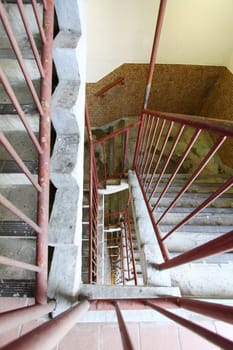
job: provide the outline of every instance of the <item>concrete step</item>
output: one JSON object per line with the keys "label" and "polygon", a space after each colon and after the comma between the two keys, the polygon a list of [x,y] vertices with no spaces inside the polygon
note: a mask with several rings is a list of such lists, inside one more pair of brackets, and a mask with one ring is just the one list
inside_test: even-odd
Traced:
{"label": "concrete step", "polygon": [[[191,219],[187,224],[190,225],[224,225],[233,226],[233,208],[206,208],[201,212]],[[172,208],[164,217],[161,222],[162,224],[167,225],[175,225],[188,215],[195,209],[192,208]],[[164,212],[166,208],[159,207],[154,213],[154,215],[157,219]]]}
{"label": "concrete step", "polygon": [[[0,104],[0,129],[5,133],[21,132],[25,132],[25,128],[19,117],[16,113],[16,111],[12,108],[9,107],[13,105],[5,104]],[[31,128],[35,133],[39,133],[39,115],[34,111],[34,107],[30,104],[25,104],[21,106],[23,110],[26,118]]]}

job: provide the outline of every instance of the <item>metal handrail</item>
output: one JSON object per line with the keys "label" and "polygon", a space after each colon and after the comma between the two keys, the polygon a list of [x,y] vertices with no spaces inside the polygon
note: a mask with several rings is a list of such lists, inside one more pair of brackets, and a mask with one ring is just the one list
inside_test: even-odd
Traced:
{"label": "metal handrail", "polygon": [[97,97],[103,97],[107,91],[108,91],[117,85],[121,84],[122,86],[124,83],[125,78],[123,77],[119,77],[117,78],[112,82],[108,84],[102,88],[97,92],[94,95]]}
{"label": "metal handrail", "polygon": [[18,208],[2,195],[0,197],[0,204],[16,215],[34,229],[37,235],[36,265],[31,265],[5,257],[1,257],[1,263],[8,263],[14,266],[29,269],[36,271],[36,303],[43,304],[47,302],[47,274],[48,246],[49,185],[50,144],[51,114],[52,73],[53,19],[54,21],[54,5],[53,0],[43,1],[42,7],[43,11],[42,19],[39,12],[39,8],[37,2],[33,0],[31,4],[41,38],[41,58],[39,53],[39,49],[36,45],[25,9],[24,4],[22,0],[17,0],[17,5],[32,51],[33,57],[36,62],[41,77],[40,84],[40,96],[36,91],[26,66],[24,58],[16,38],[14,34],[3,3],[0,1],[0,11],[1,19],[5,33],[9,40],[10,45],[13,50],[27,86],[35,104],[36,111],[39,115],[39,139],[35,134],[30,125],[17,97],[4,71],[0,67],[0,73],[1,83],[12,104],[23,124],[27,133],[32,141],[38,154],[39,162],[38,181],[34,178],[27,167],[14,148],[3,133],[0,133],[1,143],[21,169],[22,173],[26,175],[36,189],[38,198],[37,215],[37,223],[28,217]]}

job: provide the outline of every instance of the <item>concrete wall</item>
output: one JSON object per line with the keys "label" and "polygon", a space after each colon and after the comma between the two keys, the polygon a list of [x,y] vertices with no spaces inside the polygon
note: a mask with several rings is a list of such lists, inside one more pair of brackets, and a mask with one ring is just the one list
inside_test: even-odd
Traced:
{"label": "concrete wall", "polygon": [[[138,0],[111,1],[106,0],[88,0],[88,35],[87,58],[87,82],[95,82],[123,63],[144,63],[149,61],[159,0],[149,0],[145,2]],[[173,0],[168,2],[158,55],[158,63],[164,63],[214,65],[226,66],[233,70],[233,49],[232,42],[233,22],[232,18],[233,8],[233,0]]]}

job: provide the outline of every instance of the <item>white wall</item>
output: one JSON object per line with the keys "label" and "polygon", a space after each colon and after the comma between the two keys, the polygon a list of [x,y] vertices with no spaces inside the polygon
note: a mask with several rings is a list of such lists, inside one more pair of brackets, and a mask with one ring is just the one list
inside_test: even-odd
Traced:
{"label": "white wall", "polygon": [[233,74],[233,52],[232,54],[229,61],[228,68]]}
{"label": "white wall", "polygon": [[[144,63],[149,61],[159,0],[88,0],[88,36],[87,59],[87,82],[96,81],[123,63]],[[233,0],[168,0],[164,24],[162,32],[157,62],[162,63],[200,64],[209,65],[223,65],[233,69],[233,60],[232,56],[233,50]]]}

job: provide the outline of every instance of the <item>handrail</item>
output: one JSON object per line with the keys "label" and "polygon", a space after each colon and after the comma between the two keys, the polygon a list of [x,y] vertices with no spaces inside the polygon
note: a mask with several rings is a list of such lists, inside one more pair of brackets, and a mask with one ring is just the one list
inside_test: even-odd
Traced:
{"label": "handrail", "polygon": [[107,91],[108,91],[114,87],[120,84],[123,85],[125,80],[125,78],[123,77],[119,77],[117,78],[112,82],[108,84],[102,88],[94,94],[97,97],[103,97]]}
{"label": "handrail", "polygon": [[[36,90],[30,75],[19,44],[15,36],[9,19],[4,4],[0,1],[0,11],[2,23],[5,33],[9,40],[10,46],[13,50],[25,83],[28,87],[28,96],[33,99],[35,105],[35,109],[38,114],[39,123],[39,138],[33,131],[23,110],[17,94],[12,87],[6,73],[0,67],[0,75],[1,83],[13,107],[24,126],[25,131],[30,138],[35,148],[39,160],[38,179],[33,176],[15,149],[5,136],[3,132],[0,133],[1,143],[11,157],[21,170],[22,174],[26,175],[37,193],[37,221],[33,220],[26,215],[17,207],[1,194],[0,199],[1,205],[17,216],[23,221],[29,224],[35,231],[37,235],[36,264],[32,265],[5,257],[1,257],[1,262],[8,263],[21,268],[30,269],[36,272],[36,302],[40,304],[47,303],[47,274],[48,246],[48,226],[49,204],[49,180],[50,146],[51,112],[52,72],[52,55],[53,33],[54,7],[53,0],[44,1],[40,9],[36,1],[34,0],[30,3],[37,25],[38,33],[40,33],[42,43],[37,48],[33,35],[28,17],[28,11],[25,10],[25,4],[20,0],[16,4],[29,42],[31,46],[32,53],[38,69],[40,77],[40,95]],[[41,17],[40,11],[41,8],[43,12]],[[38,51],[41,50],[41,58]]]}
{"label": "handrail", "polygon": [[[193,206],[188,214],[181,219],[177,219],[172,228],[166,233],[162,232],[161,226],[178,202],[191,187],[214,158],[219,150],[227,139],[233,139],[233,123],[214,120],[207,120],[200,117],[169,113],[160,112],[144,109],[134,160],[134,166],[143,195],[164,260],[164,262],[157,265],[157,268],[164,269],[176,266],[212,255],[229,251],[233,249],[233,231],[229,232],[222,236],[181,254],[171,259],[166,245],[168,237],[174,234],[216,200],[233,186],[233,176],[229,174],[227,179],[224,179],[211,193],[207,193],[203,200]],[[176,179],[179,172],[186,163],[187,158],[192,159],[198,144],[201,146],[201,138],[204,132],[218,135],[213,144],[205,145],[206,153],[202,152],[199,156],[199,163],[192,169],[188,171],[187,178],[177,191],[173,197],[165,207],[160,209],[163,199],[165,199],[169,189]],[[190,136],[185,138],[183,136],[185,132],[189,132]],[[166,181],[164,178],[164,173],[170,173]],[[176,149],[179,149],[179,156],[177,161]],[[173,168],[168,171],[169,166]]]}

